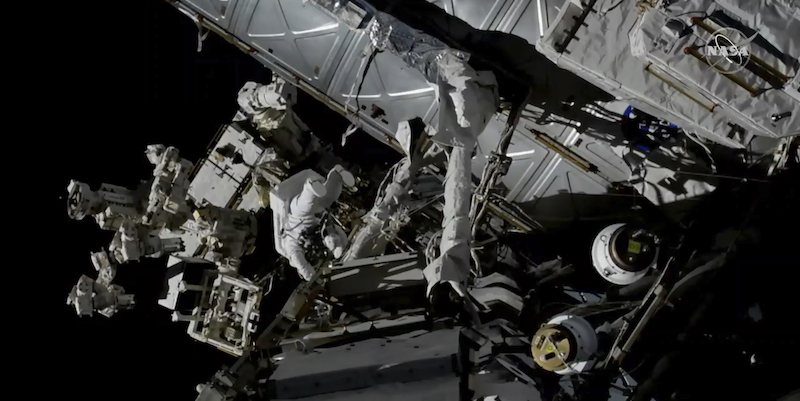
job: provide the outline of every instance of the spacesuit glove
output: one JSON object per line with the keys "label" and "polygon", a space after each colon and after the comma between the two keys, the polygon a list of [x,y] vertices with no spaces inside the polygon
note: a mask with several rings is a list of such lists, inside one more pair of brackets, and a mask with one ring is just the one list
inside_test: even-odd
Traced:
{"label": "spacesuit glove", "polygon": [[308,268],[298,268],[297,270],[302,279],[306,281],[311,281],[312,278],[315,272],[314,269],[309,266]]}

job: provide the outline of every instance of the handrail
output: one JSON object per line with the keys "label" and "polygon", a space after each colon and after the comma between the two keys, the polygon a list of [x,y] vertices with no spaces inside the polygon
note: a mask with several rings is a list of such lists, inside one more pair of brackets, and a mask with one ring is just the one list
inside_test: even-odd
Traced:
{"label": "handrail", "polygon": [[718,104],[715,103],[713,106],[709,106],[702,102],[698,99],[676,84],[673,81],[669,80],[651,69],[652,63],[650,63],[645,67],[645,71],[649,73],[680,93],[684,95],[696,103],[710,112],[713,113]]}
{"label": "handrail", "polygon": [[222,124],[217,131],[210,142],[203,156],[198,159],[189,175],[189,181],[192,181],[196,176],[200,169],[200,168],[204,161],[208,159],[213,151],[214,144],[217,144],[225,131],[229,126],[228,124]]}
{"label": "handrail", "polygon": [[[730,80],[749,92],[752,97],[756,97],[765,91],[762,89],[757,89],[752,86],[746,82],[740,77],[726,71],[717,70],[721,73],[721,75]],[[696,48],[691,47],[687,47],[684,49],[684,53],[692,55],[700,61],[704,63],[708,64],[707,58],[703,55],[698,52]]]}

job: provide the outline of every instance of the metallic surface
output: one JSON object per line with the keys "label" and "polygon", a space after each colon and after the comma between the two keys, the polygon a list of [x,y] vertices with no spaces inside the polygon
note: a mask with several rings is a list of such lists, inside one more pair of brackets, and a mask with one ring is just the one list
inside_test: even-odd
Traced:
{"label": "metallic surface", "polygon": [[[171,3],[200,25],[213,31],[265,64],[270,70],[296,85],[333,109],[359,122],[365,131],[391,146],[401,149],[393,138],[397,123],[419,116],[429,123],[436,112],[435,92],[420,73],[406,68],[402,61],[390,54],[379,54],[367,74],[359,100],[362,109],[355,114],[355,96],[350,94],[362,56],[366,52],[369,39],[367,34],[353,29],[314,3],[290,0],[231,0],[222,14],[217,2],[197,0],[193,2],[180,1]],[[375,108],[382,110],[386,115],[372,118]],[[349,104],[345,108],[348,98],[353,98]]]}
{"label": "metallic surface", "polygon": [[[351,94],[360,64],[368,49],[369,37],[362,31],[354,30],[312,3],[290,0],[237,0],[230,3],[226,9],[231,17],[202,21],[207,26],[220,22],[223,35],[263,63],[274,72],[306,91],[336,111],[361,124],[366,132],[399,150],[399,145],[393,137],[399,122],[420,116],[427,124],[436,125],[438,113],[435,90],[420,73],[409,68],[397,57],[386,53],[378,54],[366,74],[361,94]],[[594,194],[606,194],[608,185],[603,178],[585,175],[581,170],[541,144],[521,127],[532,122],[523,118],[508,151],[513,160],[510,170],[502,180],[508,189],[507,200],[525,202],[557,194],[563,191]],[[493,2],[448,0],[435,3],[474,26],[486,29],[494,29],[519,35],[532,44],[538,39],[549,16],[555,13],[552,2],[523,0]],[[473,170],[482,168],[484,157],[481,149],[492,149],[504,125],[502,121],[494,120],[479,139],[479,154],[473,160]],[[175,2],[175,6],[187,13],[213,14],[213,9],[199,7],[193,3]],[[540,128],[544,131],[554,128],[552,137],[557,137],[565,131],[563,125]],[[356,99],[361,107],[356,116]],[[568,219],[572,216],[563,216],[558,219]]]}
{"label": "metallic surface", "polygon": [[[732,73],[722,73],[721,75],[731,81],[738,85],[747,91],[752,95],[750,96],[756,97],[764,91],[755,88],[751,85],[738,76],[731,72]],[[703,55],[698,52],[696,48],[688,47],[683,50],[687,53],[691,55],[700,61],[707,64],[708,62],[707,58]]]}
{"label": "metallic surface", "polygon": [[384,384],[424,381],[453,374],[454,365],[452,361],[458,350],[458,329],[450,329],[431,332],[409,338],[403,335],[385,339],[376,338],[337,347],[317,350],[308,354],[298,354],[284,360],[270,378],[274,383],[277,398],[299,398],[322,394],[352,390]]}
{"label": "metallic surface", "polygon": [[352,260],[334,264],[331,268],[330,279],[328,286],[329,291],[332,296],[339,297],[392,289],[408,286],[425,284],[422,272],[425,263],[417,253],[402,253]]}
{"label": "metallic surface", "polygon": [[574,336],[566,329],[557,325],[547,325],[537,330],[531,342],[531,352],[538,366],[547,371],[554,372],[565,369],[568,363],[573,361],[575,357],[577,345]]}
{"label": "metallic surface", "polygon": [[[790,80],[790,77],[784,74],[774,67],[757,56],[751,54],[748,59],[762,67],[785,83]],[[709,25],[705,23],[703,19],[698,17],[694,17],[690,19],[694,25],[701,28],[707,32],[713,34],[716,30]]]}
{"label": "metallic surface", "polygon": [[[649,269],[655,266],[658,254],[658,249],[656,249],[654,256],[644,268],[636,269],[632,269],[623,266],[614,259],[620,259],[614,257],[617,237],[624,231],[626,224],[622,223],[610,225],[599,232],[593,242],[591,253],[593,266],[600,276],[604,279],[614,284],[621,285],[629,285],[641,279],[647,274]],[[624,242],[628,245],[628,240]]]}
{"label": "metallic surface", "polygon": [[645,71],[649,72],[666,84],[675,90],[684,95],[696,103],[710,112],[713,112],[716,104],[709,106],[695,96],[691,94],[686,90],[681,87],[673,81],[665,77],[652,66],[652,62],[645,67]]}
{"label": "metallic surface", "polygon": [[[405,65],[402,60],[387,52],[379,53],[366,71],[360,93],[356,93],[360,77],[359,70],[369,52],[370,39],[367,31],[354,29],[312,2],[280,0],[238,0],[227,7],[235,12],[231,18],[219,20],[227,24],[224,29],[207,19],[200,19],[204,26],[214,26],[216,31],[263,63],[276,73],[360,126],[369,134],[401,152],[402,148],[394,137],[398,123],[416,117],[435,127],[439,117],[436,91],[421,74]],[[508,149],[512,161],[508,173],[500,180],[506,189],[505,196],[508,201],[520,202],[523,210],[529,213],[534,208],[553,221],[569,221],[584,213],[586,196],[605,196],[608,203],[613,201],[607,195],[613,183],[630,179],[630,170],[621,158],[619,149],[612,148],[606,141],[584,134],[580,121],[554,117],[532,103],[526,107]],[[517,35],[532,44],[537,41],[557,11],[553,2],[524,0],[491,2],[446,0],[433,2],[448,12],[479,28],[502,31]],[[473,171],[481,171],[505,126],[505,115],[498,115],[479,138],[477,154],[473,159]],[[529,131],[533,127],[570,151],[563,154],[578,156],[565,158]],[[663,195],[666,190],[653,181],[646,189],[668,203],[677,198]],[[176,2],[177,7],[190,14],[197,12],[197,7]],[[579,115],[590,106],[601,109],[603,104],[577,105]],[[245,193],[246,204],[255,204],[256,195]],[[566,202],[558,201],[567,194],[581,195]],[[588,172],[584,159],[591,165],[598,167],[596,172]],[[565,83],[564,91],[581,91]],[[607,120],[595,119],[602,124],[610,124]]]}
{"label": "metallic surface", "polygon": [[[797,39],[800,26],[797,20],[787,17],[790,11],[773,2],[733,0],[721,1],[691,0],[671,3],[662,7],[639,6],[634,2],[597,2],[598,12],[590,13],[578,33],[580,40],[570,42],[568,52],[558,53],[557,44],[562,42],[564,31],[574,26],[573,18],[581,15],[584,9],[577,2],[565,1],[557,20],[537,43],[537,49],[559,66],[576,74],[619,98],[624,98],[638,109],[668,121],[708,139],[733,148],[748,147],[748,138],[739,139],[729,137],[729,124],[736,124],[756,136],[779,138],[797,134],[800,120],[793,116],[775,125],[768,119],[773,113],[796,110],[800,107],[794,85],[763,91],[764,79],[749,69],[744,69],[736,74],[724,74],[709,68],[708,64],[684,53],[685,48],[701,49],[711,38],[704,28],[691,29],[691,13],[707,13],[717,21],[720,15],[734,15],[745,31],[758,30],[759,37],[748,45],[754,54],[786,77],[797,74]],[[648,63],[653,63],[664,77],[674,77],[679,86],[699,100],[705,97],[717,104],[713,113],[708,113],[707,103],[700,105],[694,100],[676,94],[676,89],[644,70]],[[668,21],[678,21],[688,28],[681,31],[668,30]],[[743,88],[756,97],[741,96]],[[762,75],[767,75],[764,68],[752,68]],[[758,17],[750,12],[757,9]]]}
{"label": "metallic surface", "polygon": [[499,31],[509,33],[520,37],[532,44],[541,36],[552,18],[558,13],[559,1],[545,0],[428,0],[433,4],[443,9],[448,13],[462,20],[477,29]]}

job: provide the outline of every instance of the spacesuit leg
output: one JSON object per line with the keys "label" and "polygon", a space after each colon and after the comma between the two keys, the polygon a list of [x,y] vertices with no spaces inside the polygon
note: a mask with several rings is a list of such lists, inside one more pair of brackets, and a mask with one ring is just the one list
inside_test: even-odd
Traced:
{"label": "spacesuit leg", "polygon": [[325,182],[326,194],[322,199],[322,203],[326,209],[332,205],[336,201],[340,195],[342,191],[343,181],[342,176],[339,171],[335,170],[331,170],[328,174],[327,178]]}
{"label": "spacesuit leg", "polygon": [[338,199],[342,192],[344,186],[351,187],[355,185],[355,180],[354,176],[340,165],[336,165],[328,174],[325,184],[326,191],[321,204],[326,210]]}
{"label": "spacesuit leg", "polygon": [[298,241],[290,237],[286,237],[283,239],[284,243],[284,248],[287,252],[290,265],[297,270],[299,275],[306,281],[310,281],[310,280],[314,273],[314,267],[305,259],[305,251]]}

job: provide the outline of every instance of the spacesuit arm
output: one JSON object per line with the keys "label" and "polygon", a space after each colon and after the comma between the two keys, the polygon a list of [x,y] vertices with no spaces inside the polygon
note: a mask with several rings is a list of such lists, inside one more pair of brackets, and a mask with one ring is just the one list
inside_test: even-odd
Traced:
{"label": "spacesuit arm", "polygon": [[341,257],[348,243],[348,236],[340,226],[333,221],[328,220],[325,224],[323,230],[323,243],[333,254],[336,259]]}

